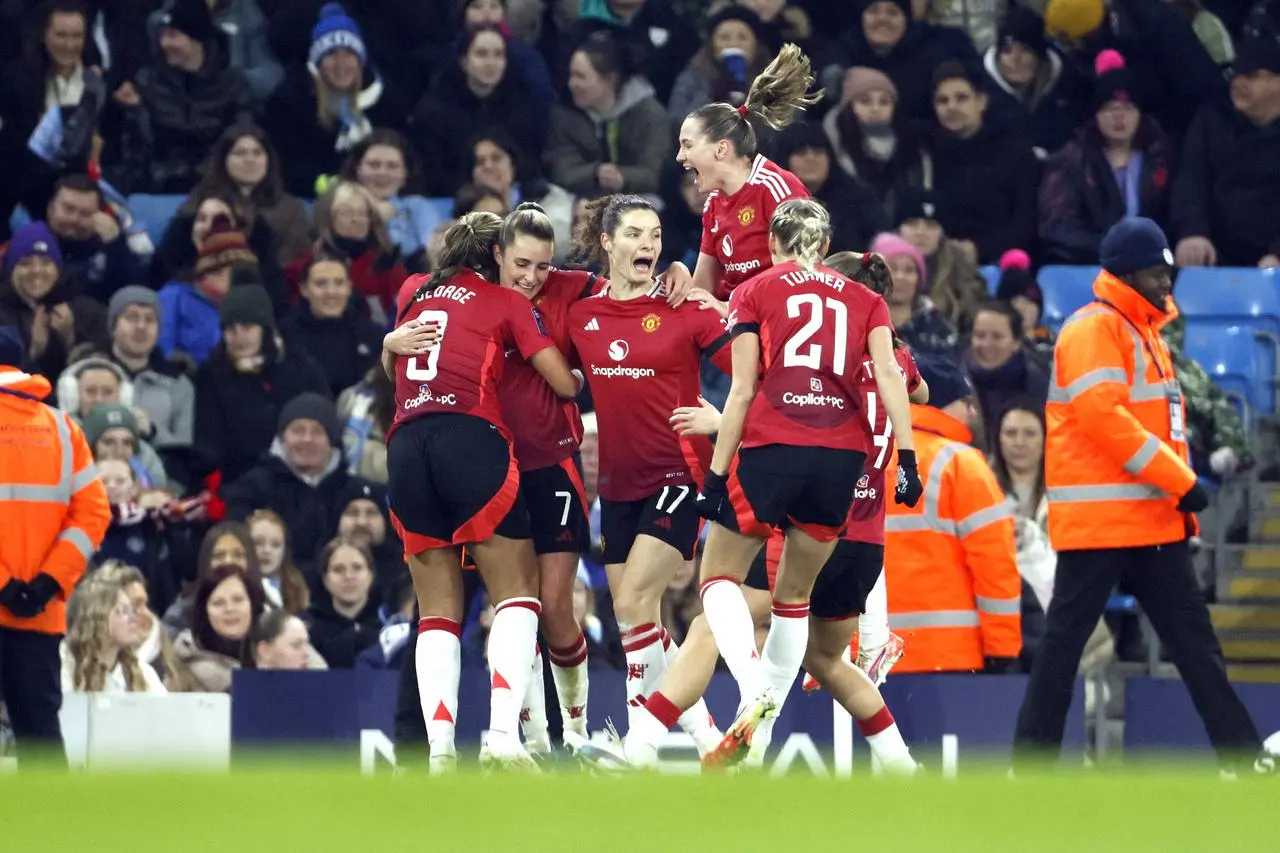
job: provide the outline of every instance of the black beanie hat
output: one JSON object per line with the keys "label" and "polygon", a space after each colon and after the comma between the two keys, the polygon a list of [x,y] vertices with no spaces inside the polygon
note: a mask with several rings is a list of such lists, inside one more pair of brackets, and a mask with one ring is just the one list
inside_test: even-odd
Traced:
{"label": "black beanie hat", "polygon": [[331,400],[315,392],[305,392],[290,400],[282,409],[278,421],[277,434],[282,434],[289,425],[296,420],[309,419],[318,422],[326,432],[332,446],[336,449],[342,448],[342,431],[335,403]]}
{"label": "black beanie hat", "polygon": [[1048,50],[1048,42],[1044,33],[1044,21],[1034,12],[1024,6],[1015,4],[1008,12],[998,31],[997,48],[1002,49],[1011,43],[1022,44],[1042,59],[1046,58]]}
{"label": "black beanie hat", "polygon": [[255,324],[272,331],[276,328],[271,299],[264,287],[260,285],[242,285],[230,288],[219,305],[219,315],[220,323],[223,328],[236,323]]}
{"label": "black beanie hat", "polygon": [[201,43],[205,43],[212,40],[218,31],[206,0],[170,0],[164,9],[160,18],[160,26],[178,30],[193,40]]}
{"label": "black beanie hat", "polygon": [[1126,67],[1124,58],[1118,51],[1107,49],[1100,52],[1095,59],[1095,70],[1096,78],[1092,108],[1095,113],[1108,103],[1115,101],[1132,103],[1140,108],[1134,96],[1133,81]]}
{"label": "black beanie hat", "polygon": [[938,220],[936,203],[930,190],[921,187],[909,186],[898,191],[898,202],[894,224],[895,228],[910,220],[917,219]]}
{"label": "black beanie hat", "polygon": [[24,370],[28,353],[28,347],[23,343],[20,331],[16,326],[1,326],[0,331],[0,365],[16,368],[20,370]]}

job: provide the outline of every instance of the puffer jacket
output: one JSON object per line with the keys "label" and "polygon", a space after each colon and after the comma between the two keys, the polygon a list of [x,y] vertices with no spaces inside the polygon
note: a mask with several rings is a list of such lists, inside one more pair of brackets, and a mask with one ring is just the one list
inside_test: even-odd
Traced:
{"label": "puffer jacket", "polygon": [[613,114],[606,116],[565,105],[557,106],[553,111],[547,150],[552,182],[580,196],[594,196],[602,193],[596,175],[597,166],[607,162],[615,164],[624,178],[623,192],[653,194],[659,193],[661,174],[671,155],[671,133],[665,110],[655,97],[653,88],[644,78],[632,77],[621,86]]}

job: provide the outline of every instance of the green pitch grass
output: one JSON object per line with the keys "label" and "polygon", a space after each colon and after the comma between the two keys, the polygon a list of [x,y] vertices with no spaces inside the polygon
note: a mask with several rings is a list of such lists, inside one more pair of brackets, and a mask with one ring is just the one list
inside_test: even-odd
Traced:
{"label": "green pitch grass", "polygon": [[255,768],[224,775],[22,774],[0,777],[0,848],[9,852],[88,851],[143,853],[298,853],[393,851],[420,853],[574,851],[723,851],[797,853],[801,850],[942,853],[1122,851],[1132,853],[1225,849],[1279,850],[1280,790],[1272,780],[1221,781],[1212,773],[1075,774],[1010,781],[996,774],[978,774],[949,781],[934,777],[907,781],[858,778],[842,781],[795,777],[594,777],[572,773],[545,776],[363,777],[345,769],[309,767],[290,770]]}

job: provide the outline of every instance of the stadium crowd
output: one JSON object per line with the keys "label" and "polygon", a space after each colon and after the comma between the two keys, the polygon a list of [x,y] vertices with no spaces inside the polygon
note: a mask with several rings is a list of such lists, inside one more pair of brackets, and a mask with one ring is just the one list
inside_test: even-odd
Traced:
{"label": "stadium crowd", "polygon": [[[790,128],[760,131],[762,149],[830,210],[833,252],[873,250],[886,258],[894,286],[887,299],[894,329],[917,356],[962,364],[938,413],[983,454],[1013,513],[1015,536],[967,553],[961,572],[1023,587],[1020,646],[988,649],[990,671],[1028,671],[1053,583],[1042,460],[1054,334],[1044,326],[1036,269],[1046,264],[1097,265],[1102,237],[1123,216],[1151,217],[1169,234],[1178,265],[1280,266],[1280,12],[1231,0],[991,0],[681,2],[677,0],[448,0],[340,4],[305,0],[5,0],[0,10],[0,331],[53,386],[48,401],[80,423],[111,501],[111,527],[69,606],[62,681],[69,690],[227,691],[235,668],[399,668],[414,625],[414,595],[388,505],[386,434],[395,412],[394,388],[378,362],[403,280],[436,267],[446,226],[472,210],[506,214],[521,201],[538,201],[556,228],[556,263],[575,267],[568,233],[594,198],[618,191],[645,196],[661,209],[664,259],[696,266],[705,198],[675,159],[677,132],[687,113],[711,101],[737,103],[786,41],[812,56],[825,96]],[[1165,329],[1188,401],[1188,437],[1197,474],[1222,478],[1255,463],[1237,412],[1202,368],[1180,354],[1180,324]],[[624,652],[602,568],[595,509],[596,550],[581,557],[573,603],[593,663],[623,668]],[[702,609],[690,562],[662,596],[662,623],[678,641]],[[492,608],[470,572],[462,656],[482,666]],[[164,230],[150,232],[132,205],[152,196],[180,197]],[[590,506],[596,507],[597,435],[589,413],[580,458]],[[1100,627],[1085,667],[1110,659],[1119,621]],[[706,364],[703,396],[722,408],[729,380]],[[908,554],[917,533],[888,536],[885,562],[893,590],[895,554]],[[948,668],[908,653],[905,672]],[[993,292],[980,269],[999,267]]]}

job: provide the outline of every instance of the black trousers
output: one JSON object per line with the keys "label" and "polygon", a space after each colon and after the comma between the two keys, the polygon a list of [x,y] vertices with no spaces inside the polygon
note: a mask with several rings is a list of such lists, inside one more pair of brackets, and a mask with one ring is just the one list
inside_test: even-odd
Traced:
{"label": "black trousers", "polygon": [[60,650],[61,636],[0,628],[0,695],[4,699],[16,740],[19,757],[24,765],[33,761],[63,766],[67,765],[58,714],[62,703]]}
{"label": "black trousers", "polygon": [[1103,613],[1113,589],[1120,581],[1136,597],[1183,679],[1215,749],[1224,761],[1255,757],[1262,745],[1256,728],[1227,677],[1221,646],[1212,628],[1208,608],[1198,588],[1187,541],[1164,545],[1123,549],[1059,551],[1052,601],[1048,610],[1046,632],[1032,668],[1029,685],[1016,724],[1014,764],[1059,754],[1066,718],[1084,645]]}

